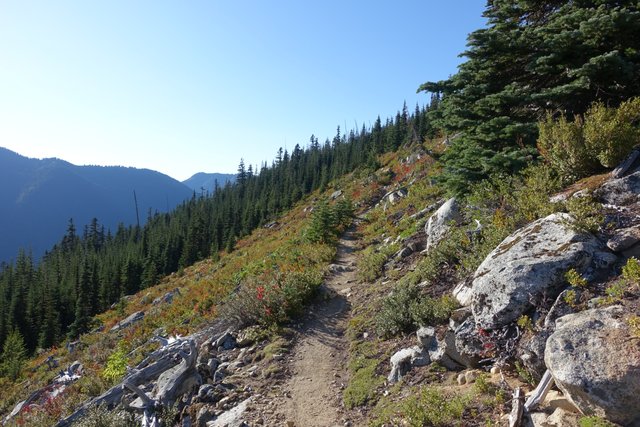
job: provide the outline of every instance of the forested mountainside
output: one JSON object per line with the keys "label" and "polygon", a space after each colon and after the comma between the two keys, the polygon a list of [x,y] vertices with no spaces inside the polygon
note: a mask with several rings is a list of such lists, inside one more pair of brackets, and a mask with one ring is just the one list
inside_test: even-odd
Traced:
{"label": "forested mountainside", "polygon": [[230,181],[232,182],[235,178],[235,174],[209,173],[199,172],[182,182],[197,193],[212,193],[215,191],[216,185],[221,187]]}
{"label": "forested mountainside", "polygon": [[99,218],[102,227],[115,231],[120,223],[127,225],[136,224],[138,215],[142,223],[150,213],[171,211],[194,193],[186,185],[155,171],[121,167],[77,166],[59,159],[30,159],[0,147],[0,198],[3,204],[0,213],[0,262],[15,260],[20,248],[37,260],[58,241],[65,231],[71,218],[80,231],[95,218]]}
{"label": "forested mountainside", "polygon": [[[210,193],[198,193],[169,214],[152,215],[144,227],[123,227],[113,235],[102,235],[98,223],[80,234],[72,227],[37,267],[25,254],[0,274],[3,334],[0,411],[8,425],[189,425],[305,425],[440,426],[463,425],[638,426],[640,382],[640,147],[640,5],[633,1],[516,1],[487,1],[488,27],[470,34],[466,63],[447,81],[426,83],[420,88],[433,94],[431,105],[412,114],[405,107],[392,119],[336,136],[322,144],[313,136],[307,146],[279,152],[273,163],[255,170],[240,163],[236,180]],[[78,336],[63,348],[49,348],[26,358],[35,348]]]}
{"label": "forested mountainside", "polygon": [[324,189],[331,181],[359,167],[375,167],[377,154],[396,149],[399,145],[421,141],[432,131],[426,119],[428,108],[417,109],[411,114],[405,106],[395,117],[383,123],[379,117],[372,128],[341,134],[339,129],[333,139],[321,143],[313,135],[306,148],[296,145],[291,153],[280,149],[271,165],[263,163],[259,171],[240,163],[235,181],[214,189],[213,193],[198,193],[169,213],[148,212],[141,227],[119,225],[112,233],[95,219],[83,230],[79,230],[70,222],[63,238],[46,253],[41,262],[36,262],[27,252],[21,251],[15,263],[3,265],[0,276],[0,345],[14,328],[25,337],[28,351],[51,346],[68,336],[73,338],[89,329],[92,316],[103,311],[122,297],[157,284],[159,279],[223,250],[231,251],[238,239],[292,206],[305,195],[317,189]]}

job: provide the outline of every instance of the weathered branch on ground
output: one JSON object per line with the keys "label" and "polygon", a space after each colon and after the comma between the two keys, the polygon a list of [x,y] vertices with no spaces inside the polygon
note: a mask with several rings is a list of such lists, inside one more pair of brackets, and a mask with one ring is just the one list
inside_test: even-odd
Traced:
{"label": "weathered branch on ground", "polygon": [[509,416],[509,427],[518,427],[521,425],[521,421],[524,410],[524,395],[519,387],[515,389],[513,394],[512,405],[512,410]]}
{"label": "weathered branch on ground", "polygon": [[[168,382],[173,385],[162,392],[166,394],[165,399],[175,398],[175,393],[183,390],[174,382],[182,380],[188,380],[188,376],[182,375],[184,369],[176,369],[182,367],[195,369],[195,365],[197,357],[197,348],[194,339],[178,340],[154,352],[126,375],[122,382],[111,388],[101,395],[86,402],[72,414],[56,423],[56,427],[66,427],[84,416],[88,409],[94,406],[101,406],[112,407],[116,406],[121,402],[124,395],[124,388],[128,388],[142,398],[135,390],[131,389],[132,386],[136,388],[140,385],[160,378],[165,374],[170,373]],[[183,360],[176,366],[175,355],[183,355]],[[189,354],[185,353],[182,349],[186,343],[190,349]],[[157,358],[156,362],[150,363],[150,361]]]}
{"label": "weathered branch on ground", "polygon": [[525,411],[529,412],[534,409],[542,402],[553,385],[554,384],[554,380],[549,370],[546,371],[538,385],[531,395],[527,400],[524,406]]}
{"label": "weathered branch on ground", "polygon": [[163,373],[158,380],[156,396],[157,401],[166,406],[168,406],[174,402],[176,398],[189,390],[192,386],[201,384],[202,380],[196,369],[197,354],[198,353],[195,341],[189,339],[188,343],[189,349],[189,353],[184,352],[181,347],[177,352],[183,359],[179,364]]}

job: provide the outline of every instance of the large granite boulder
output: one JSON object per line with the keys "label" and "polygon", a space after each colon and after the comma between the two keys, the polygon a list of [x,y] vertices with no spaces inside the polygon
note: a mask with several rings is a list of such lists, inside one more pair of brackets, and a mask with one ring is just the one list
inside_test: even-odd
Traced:
{"label": "large granite boulder", "polygon": [[568,225],[572,219],[568,214],[556,213],[531,223],[510,235],[488,255],[475,272],[472,284],[472,310],[477,326],[484,329],[498,329],[516,320],[543,297],[555,298],[565,285],[564,274],[573,267],[580,273],[590,270],[610,267],[617,259],[615,255],[611,254],[595,236],[574,230]]}
{"label": "large granite boulder", "polygon": [[437,245],[446,235],[450,227],[451,222],[460,223],[462,220],[459,204],[455,198],[451,198],[444,203],[429,219],[425,227],[425,231],[427,236],[427,241],[426,250],[428,251]]}
{"label": "large granite boulder", "polygon": [[603,308],[597,308],[562,317],[556,321],[556,331],[548,338],[545,354],[545,362],[557,385],[568,399],[585,414],[596,415],[625,426],[640,426],[640,405],[637,400],[640,395],[640,340],[631,333],[628,318],[629,314],[622,307],[614,306]]}

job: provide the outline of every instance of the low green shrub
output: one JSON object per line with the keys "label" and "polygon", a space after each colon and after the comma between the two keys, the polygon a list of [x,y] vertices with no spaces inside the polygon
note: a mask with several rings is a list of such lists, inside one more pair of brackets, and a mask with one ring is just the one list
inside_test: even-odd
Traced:
{"label": "low green shrub", "polygon": [[415,285],[407,285],[399,284],[391,294],[382,301],[382,305],[376,316],[376,330],[379,336],[387,338],[408,330],[417,328],[423,325],[433,325],[446,322],[449,318],[452,311],[458,308],[458,303],[451,295],[446,294],[438,298],[433,298],[422,294],[420,288]]}
{"label": "low green shrub", "polygon": [[534,330],[534,326],[531,318],[527,315],[521,315],[518,319],[516,323],[518,327],[524,331],[532,331]]}
{"label": "low green shrub", "polygon": [[603,303],[606,305],[615,303],[623,299],[625,294],[628,289],[628,284],[622,280],[618,280],[609,285],[605,290],[606,297],[604,298]]}
{"label": "low green shrub", "polygon": [[610,108],[601,103],[594,103],[583,117],[575,116],[571,122],[564,114],[556,118],[550,112],[539,124],[538,150],[543,157],[557,172],[566,184],[594,173],[604,168],[612,168],[618,165],[636,144],[640,143],[640,98],[635,98],[624,102],[617,108]]}
{"label": "low green shrub", "polygon": [[419,298],[411,302],[409,306],[409,311],[414,325],[418,326],[423,325],[441,324],[447,322],[452,312],[460,306],[457,301],[452,295],[446,294],[438,298],[432,298],[427,296]]}
{"label": "low green shrub", "polygon": [[573,267],[565,273],[565,279],[570,285],[575,287],[582,288],[586,287],[588,284],[587,280],[582,277]]}
{"label": "low green shrub", "polygon": [[589,153],[583,134],[583,119],[577,115],[571,122],[564,114],[557,118],[551,113],[547,113],[546,118],[538,123],[539,133],[537,144],[540,153],[565,182],[571,182],[589,175],[599,168],[599,162]]}
{"label": "low green shrub", "polygon": [[521,362],[517,361],[516,361],[514,366],[516,371],[516,372],[520,378],[521,379],[532,386],[535,386],[537,382],[533,374],[527,370],[527,369]]}
{"label": "low green shrub", "polygon": [[578,423],[579,427],[614,427],[617,425],[610,422],[605,419],[595,416],[587,416],[579,418]]}
{"label": "low green shrub", "polygon": [[106,406],[95,406],[90,408],[82,418],[74,424],[78,427],[134,427],[138,425],[133,414],[123,411],[116,411],[108,409]]}
{"label": "low green shrub", "polygon": [[622,269],[622,277],[629,282],[636,284],[640,283],[640,263],[637,259],[632,257],[628,259],[625,265]]}
{"label": "low green shrub", "polygon": [[113,385],[123,378],[126,372],[128,363],[127,352],[124,342],[121,341],[118,345],[116,350],[108,357],[106,365],[102,373],[102,377],[107,381]]}
{"label": "low green shrub", "polygon": [[598,160],[601,165],[607,168],[614,168],[622,161],[636,144],[640,143],[640,106],[640,98],[635,98],[624,102],[617,108],[608,108],[602,102],[593,104],[585,115],[583,132],[586,146],[590,155]]}
{"label": "low green shrub", "polygon": [[627,323],[629,327],[630,331],[630,332],[633,337],[640,338],[640,316],[636,315],[632,315],[627,319]]}
{"label": "low green shrub", "polygon": [[363,281],[372,282],[381,277],[384,272],[384,267],[390,256],[398,250],[398,245],[394,244],[392,245],[382,246],[378,248],[372,245],[363,250],[361,257],[358,262],[358,278]]}
{"label": "low green shrub", "polygon": [[572,216],[574,220],[566,224],[575,230],[583,232],[597,233],[604,220],[604,217],[601,211],[602,207],[590,193],[581,197],[572,197],[567,201],[566,206],[568,213]]}
{"label": "low green shrub", "polygon": [[577,298],[577,294],[575,290],[573,289],[569,289],[565,294],[563,298],[564,302],[573,308],[577,308],[579,304]]}
{"label": "low green shrub", "polygon": [[283,324],[302,313],[305,307],[315,295],[322,282],[322,274],[316,270],[309,268],[303,271],[284,272],[269,270],[264,272],[258,276],[246,276],[242,281],[237,292],[230,297],[220,309],[221,316],[230,319],[236,320],[240,325],[245,326],[259,324],[267,326]]}
{"label": "low green shrub", "polygon": [[373,426],[394,425],[404,425],[414,427],[430,426],[436,427],[464,426],[465,422],[462,418],[466,410],[472,403],[472,399],[468,396],[464,396],[456,395],[444,392],[435,388],[425,387],[419,393],[410,395],[395,407],[380,415],[372,424]]}
{"label": "low green shrub", "polygon": [[390,337],[398,334],[410,328],[413,324],[413,320],[410,312],[408,308],[412,302],[418,298],[418,288],[415,286],[404,286],[400,285],[395,288],[393,292],[382,301],[382,305],[376,315],[376,329],[379,336],[386,337]]}

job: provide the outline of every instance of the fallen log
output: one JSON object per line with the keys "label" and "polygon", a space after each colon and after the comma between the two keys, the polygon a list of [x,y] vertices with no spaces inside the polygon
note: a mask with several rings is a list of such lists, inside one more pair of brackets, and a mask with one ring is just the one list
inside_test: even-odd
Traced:
{"label": "fallen log", "polygon": [[527,400],[524,406],[525,411],[529,412],[534,409],[542,402],[553,385],[554,384],[554,380],[549,370],[546,371],[538,385],[531,395]]}
{"label": "fallen log", "polygon": [[181,349],[177,351],[183,360],[176,366],[162,373],[157,382],[155,395],[158,402],[165,406],[169,406],[176,401],[176,398],[187,392],[194,386],[202,384],[202,379],[196,368],[197,355],[198,353],[195,341],[189,340],[188,342],[189,352],[187,353]]}
{"label": "fallen log", "polygon": [[144,392],[140,388],[126,380],[123,380],[123,387],[128,389],[135,393],[138,397],[142,403],[141,409],[143,410],[142,427],[159,427],[159,423],[156,414],[159,404],[156,400],[152,399]]}
{"label": "fallen log", "polygon": [[[196,343],[193,339],[189,339],[172,343],[164,348],[162,348],[153,353],[154,357],[159,356],[158,360],[153,363],[149,364],[151,359],[149,357],[142,362],[134,369],[127,373],[122,382],[111,388],[101,395],[86,402],[73,413],[56,424],[56,427],[65,427],[80,419],[87,411],[90,407],[103,405],[107,407],[113,407],[121,403],[124,393],[127,384],[136,387],[140,385],[157,379],[167,372],[172,372],[176,366],[176,356],[182,356],[182,361],[179,365],[188,362],[187,366],[193,366],[195,371],[195,361],[197,357]],[[174,399],[177,392],[179,392],[184,389],[175,384],[166,393],[173,393],[170,397]],[[187,344],[191,350],[189,354],[184,353],[182,349]],[[182,379],[188,379],[178,376],[175,381]]]}
{"label": "fallen log", "polygon": [[627,157],[626,159],[621,162],[621,164],[616,167],[611,173],[612,178],[617,179],[623,177],[626,173],[636,161],[640,155],[640,150],[637,146]]}
{"label": "fallen log", "polygon": [[524,410],[524,397],[520,388],[519,387],[515,389],[513,394],[512,405],[512,410],[509,416],[509,427],[518,427],[521,425],[521,421]]}

